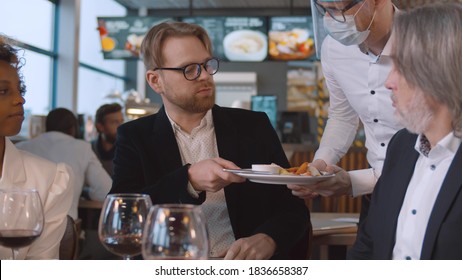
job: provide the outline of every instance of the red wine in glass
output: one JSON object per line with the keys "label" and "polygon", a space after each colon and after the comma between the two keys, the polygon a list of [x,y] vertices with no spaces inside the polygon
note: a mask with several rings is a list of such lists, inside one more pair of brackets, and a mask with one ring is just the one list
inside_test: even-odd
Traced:
{"label": "red wine in glass", "polygon": [[40,236],[40,232],[32,230],[0,230],[0,245],[10,248],[18,248],[25,247],[30,245]]}
{"label": "red wine in glass", "polygon": [[128,260],[133,257],[141,254],[141,244],[144,225],[147,215],[152,204],[149,195],[141,194],[134,194],[127,193],[123,194],[110,194],[107,196],[102,209],[98,227],[98,232],[100,241],[107,250]]}
{"label": "red wine in glass", "polygon": [[29,246],[41,235],[44,225],[44,215],[40,196],[37,190],[33,189],[26,189],[11,187],[13,188],[0,190],[0,201],[2,202],[0,205],[0,245],[11,248],[12,252],[12,258],[16,260],[20,248]]}
{"label": "red wine in glass", "polygon": [[117,255],[124,255],[128,256],[133,257],[140,254],[141,250],[141,234],[136,235],[132,235],[128,234],[129,235],[124,235],[109,237],[105,237],[104,242],[105,246],[108,250]]}

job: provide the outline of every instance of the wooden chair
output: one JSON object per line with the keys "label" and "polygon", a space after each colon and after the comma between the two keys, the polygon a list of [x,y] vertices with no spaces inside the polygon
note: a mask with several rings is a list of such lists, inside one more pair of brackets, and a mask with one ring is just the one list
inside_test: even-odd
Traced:
{"label": "wooden chair", "polygon": [[80,224],[80,219],[75,220],[71,216],[67,215],[66,229],[60,243],[59,256],[59,260],[74,260],[78,258],[79,246]]}

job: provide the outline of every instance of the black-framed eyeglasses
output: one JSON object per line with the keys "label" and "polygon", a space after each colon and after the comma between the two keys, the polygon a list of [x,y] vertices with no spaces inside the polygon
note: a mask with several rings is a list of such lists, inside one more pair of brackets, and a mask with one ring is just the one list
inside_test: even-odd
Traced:
{"label": "black-framed eyeglasses", "polygon": [[219,60],[216,58],[211,58],[206,61],[202,63],[195,63],[189,64],[183,67],[174,68],[162,67],[157,67],[153,69],[153,71],[160,70],[169,70],[182,71],[184,75],[185,78],[190,81],[196,80],[201,74],[202,69],[201,65],[203,67],[209,75],[213,75],[216,74],[219,68]]}
{"label": "black-framed eyeglasses", "polygon": [[346,22],[346,19],[344,13],[353,7],[357,4],[366,0],[353,0],[353,1],[348,4],[348,5],[341,9],[335,8],[327,8],[318,3],[318,1],[315,1],[315,5],[319,13],[323,16],[327,13],[328,13],[330,17],[335,20],[342,23]]}

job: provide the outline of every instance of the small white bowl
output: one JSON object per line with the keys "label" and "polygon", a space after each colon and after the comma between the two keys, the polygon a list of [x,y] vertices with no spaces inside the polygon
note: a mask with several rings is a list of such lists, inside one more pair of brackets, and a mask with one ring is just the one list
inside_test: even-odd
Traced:
{"label": "small white bowl", "polygon": [[273,164],[252,164],[252,171],[268,172],[272,174],[279,174],[280,169],[282,168],[277,165]]}

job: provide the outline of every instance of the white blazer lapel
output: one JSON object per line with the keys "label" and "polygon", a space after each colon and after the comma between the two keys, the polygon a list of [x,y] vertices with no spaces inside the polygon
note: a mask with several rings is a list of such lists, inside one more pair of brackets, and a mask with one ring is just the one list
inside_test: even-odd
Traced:
{"label": "white blazer lapel", "polygon": [[6,143],[5,148],[4,162],[3,167],[2,176],[0,179],[0,187],[5,188],[10,187],[14,185],[23,185],[26,181],[26,176],[25,169],[21,154],[10,140],[6,137],[5,142]]}

